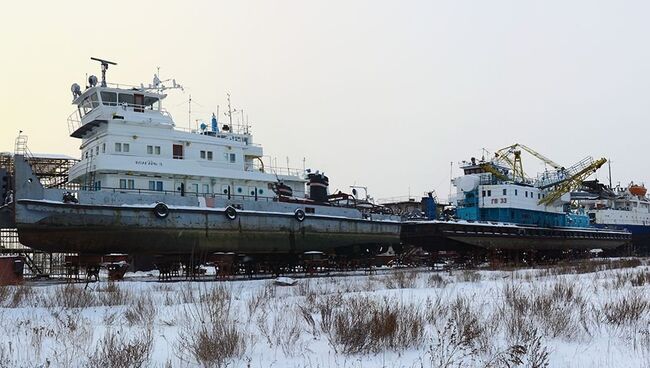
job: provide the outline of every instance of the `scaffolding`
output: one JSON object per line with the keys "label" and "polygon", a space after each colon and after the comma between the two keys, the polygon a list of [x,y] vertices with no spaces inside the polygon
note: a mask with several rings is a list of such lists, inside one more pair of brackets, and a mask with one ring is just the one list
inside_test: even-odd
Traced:
{"label": "scaffolding", "polygon": [[[38,154],[27,153],[25,156],[35,174],[45,188],[57,188],[74,189],[76,185],[68,182],[68,175],[70,170],[79,160],[64,155]],[[10,175],[13,175],[14,167],[14,154],[5,152],[0,154],[0,168],[6,168]]]}
{"label": "scaffolding", "polygon": [[[14,160],[16,154],[23,155],[30,165],[34,173],[45,188],[75,189],[77,185],[68,182],[68,174],[70,170],[79,160],[64,155],[48,154],[34,154],[27,148],[27,136],[19,135],[15,142],[14,153],[6,152],[0,153],[0,168],[5,169],[10,177],[14,176],[15,167]],[[0,233],[0,256],[22,256],[25,260],[25,275],[33,277],[61,276],[66,275],[65,258],[67,254],[57,253],[48,253],[27,247],[20,243],[18,230],[14,228],[1,228]]]}

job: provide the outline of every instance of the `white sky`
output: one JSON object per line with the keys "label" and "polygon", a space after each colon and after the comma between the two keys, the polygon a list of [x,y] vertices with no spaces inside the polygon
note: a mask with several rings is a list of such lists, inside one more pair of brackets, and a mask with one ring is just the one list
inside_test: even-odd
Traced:
{"label": "white sky", "polygon": [[[588,155],[612,158],[613,182],[650,182],[650,164],[646,157],[650,116],[650,50],[648,46],[650,2],[624,1],[373,1],[188,1],[182,2],[142,1],[82,2],[28,1],[4,3],[0,23],[0,98],[1,104],[0,151],[11,151],[19,128],[28,134],[31,151],[78,155],[79,140],[69,137],[65,118],[73,111],[69,89],[73,81],[83,85],[86,74],[99,74],[99,66],[88,58],[94,56],[116,61],[120,65],[109,68],[109,82],[149,84],[158,65],[163,77],[173,77],[187,87],[185,93],[172,92],[165,105],[180,126],[187,126],[187,101],[189,93],[197,103],[192,119],[208,120],[217,103],[224,108],[226,91],[231,93],[234,106],[245,110],[253,126],[254,137],[277,162],[300,168],[304,156],[309,167],[327,172],[332,189],[348,190],[350,184],[367,185],[376,198],[436,191],[445,199],[448,193],[450,163],[481,156],[482,147],[492,151],[519,141],[568,166]],[[537,161],[524,161],[524,169],[531,174],[543,168]],[[597,175],[606,181],[606,168]]]}

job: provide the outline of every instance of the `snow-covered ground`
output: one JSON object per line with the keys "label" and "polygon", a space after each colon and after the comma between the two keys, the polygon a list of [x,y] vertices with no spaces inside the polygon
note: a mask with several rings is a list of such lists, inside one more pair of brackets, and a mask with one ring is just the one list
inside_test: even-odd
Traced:
{"label": "snow-covered ground", "polygon": [[206,366],[257,367],[650,367],[650,269],[647,261],[616,260],[537,269],[462,271],[398,270],[371,275],[301,278],[293,285],[276,285],[273,280],[203,281],[159,282],[153,277],[130,275],[126,281],[115,283],[70,284],[47,282],[0,288],[0,367],[139,367],[183,367]]}

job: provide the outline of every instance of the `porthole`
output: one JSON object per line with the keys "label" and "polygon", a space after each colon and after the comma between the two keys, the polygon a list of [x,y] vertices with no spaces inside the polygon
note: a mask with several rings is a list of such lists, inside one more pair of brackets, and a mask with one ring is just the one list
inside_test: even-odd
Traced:
{"label": "porthole", "polygon": [[263,194],[264,193],[263,189],[260,189],[258,190],[259,194]]}
{"label": "porthole", "polygon": [[243,193],[241,192],[243,191],[241,187],[239,188],[237,188],[237,192],[239,193]]}

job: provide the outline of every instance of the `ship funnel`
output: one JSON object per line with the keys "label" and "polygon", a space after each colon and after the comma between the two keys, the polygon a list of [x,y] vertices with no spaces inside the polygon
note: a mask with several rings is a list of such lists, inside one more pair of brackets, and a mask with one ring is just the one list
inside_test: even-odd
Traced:
{"label": "ship funnel", "polygon": [[329,181],[328,177],[323,174],[318,172],[314,173],[308,173],[308,181],[307,185],[309,186],[310,199],[317,202],[325,202],[327,201]]}

